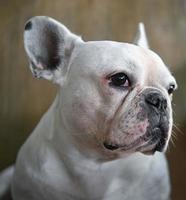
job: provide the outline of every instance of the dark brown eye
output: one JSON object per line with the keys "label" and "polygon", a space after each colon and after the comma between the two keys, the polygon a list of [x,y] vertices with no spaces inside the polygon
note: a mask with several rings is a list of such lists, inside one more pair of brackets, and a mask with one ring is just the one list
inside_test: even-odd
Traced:
{"label": "dark brown eye", "polygon": [[170,85],[168,89],[168,93],[169,95],[173,93],[175,89],[175,85],[173,84],[171,85]]}
{"label": "dark brown eye", "polygon": [[130,85],[130,82],[128,76],[123,73],[119,73],[112,75],[110,78],[110,86],[114,86],[115,87],[127,89]]}

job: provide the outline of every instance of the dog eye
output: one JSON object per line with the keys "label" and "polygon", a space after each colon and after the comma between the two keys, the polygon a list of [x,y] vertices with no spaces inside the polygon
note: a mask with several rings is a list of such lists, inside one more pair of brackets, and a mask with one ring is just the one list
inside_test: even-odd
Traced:
{"label": "dog eye", "polygon": [[168,89],[168,94],[171,95],[175,90],[175,85],[173,84],[171,84]]}
{"label": "dog eye", "polygon": [[116,74],[115,74],[110,77],[110,81],[109,85],[112,86],[126,89],[127,88],[130,86],[130,82],[128,76],[126,74],[122,73],[118,73]]}

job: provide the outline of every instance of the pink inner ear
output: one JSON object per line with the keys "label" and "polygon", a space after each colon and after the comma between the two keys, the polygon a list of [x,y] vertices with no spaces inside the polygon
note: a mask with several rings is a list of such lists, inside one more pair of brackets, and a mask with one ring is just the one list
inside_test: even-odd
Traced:
{"label": "pink inner ear", "polygon": [[37,68],[43,70],[44,68],[44,66],[40,63],[38,63],[37,66]]}

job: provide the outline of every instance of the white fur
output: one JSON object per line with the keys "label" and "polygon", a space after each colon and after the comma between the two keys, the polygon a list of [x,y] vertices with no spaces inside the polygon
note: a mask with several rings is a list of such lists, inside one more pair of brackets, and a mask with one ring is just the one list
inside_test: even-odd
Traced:
{"label": "white fur", "polygon": [[[20,151],[17,160],[12,189],[14,200],[61,200],[78,199],[89,200],[150,200],[167,200],[170,190],[166,161],[163,153],[156,153],[152,156],[148,156],[138,152],[133,149],[127,152],[118,150],[112,152],[103,148],[103,143],[105,139],[116,140],[124,144],[130,140],[125,137],[125,133],[121,132],[125,126],[123,125],[122,129],[118,127],[118,123],[126,113],[130,107],[136,112],[132,102],[140,92],[149,88],[160,90],[167,100],[170,111],[170,131],[171,133],[172,120],[170,99],[166,90],[168,83],[176,82],[158,55],[145,48],[130,44],[106,41],[85,42],[81,40],[72,40],[71,35],[63,26],[59,25],[62,29],[65,38],[70,38],[73,43],[73,47],[68,65],[62,65],[57,69],[51,72],[47,69],[60,86],[58,94],[54,102],[37,126]],[[115,118],[113,117],[118,107],[127,93],[127,91],[119,92],[115,89],[109,86],[104,76],[112,73],[122,71],[131,74],[136,82],[134,89],[127,98]],[[132,128],[138,122],[136,118],[129,115],[130,122],[129,124]],[[27,39],[25,39],[26,50],[30,59],[34,60],[27,43]],[[39,18],[40,24],[42,19],[37,17],[32,19],[33,23],[36,23]],[[141,24],[142,34],[139,36],[144,36],[145,32]],[[62,71],[58,75],[54,75],[58,71]],[[111,126],[109,132],[107,132],[109,126]],[[33,41],[36,36],[32,35]],[[39,47],[40,51],[44,47]],[[139,44],[145,44],[144,41]],[[144,121],[143,125],[148,122]]]}

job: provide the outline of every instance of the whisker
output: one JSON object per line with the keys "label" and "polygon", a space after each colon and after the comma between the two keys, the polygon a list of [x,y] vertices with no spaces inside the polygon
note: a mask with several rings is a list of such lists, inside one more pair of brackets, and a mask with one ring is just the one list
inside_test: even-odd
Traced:
{"label": "whisker", "polygon": [[178,125],[177,127],[175,123],[174,122],[173,126],[180,134],[184,135],[183,131],[179,128],[178,129]]}
{"label": "whisker", "polygon": [[172,132],[171,137],[173,137],[176,141],[177,139],[177,133],[173,131]]}
{"label": "whisker", "polygon": [[176,147],[173,137],[172,138],[171,136],[170,141],[174,148]]}

